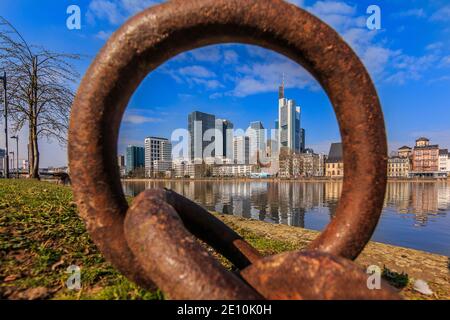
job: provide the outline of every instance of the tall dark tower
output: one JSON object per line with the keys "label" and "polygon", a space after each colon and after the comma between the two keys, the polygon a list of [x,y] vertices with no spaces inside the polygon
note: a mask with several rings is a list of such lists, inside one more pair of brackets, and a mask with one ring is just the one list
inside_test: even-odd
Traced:
{"label": "tall dark tower", "polygon": [[282,84],[279,88],[279,99],[283,99],[284,97],[284,73],[283,75]]}

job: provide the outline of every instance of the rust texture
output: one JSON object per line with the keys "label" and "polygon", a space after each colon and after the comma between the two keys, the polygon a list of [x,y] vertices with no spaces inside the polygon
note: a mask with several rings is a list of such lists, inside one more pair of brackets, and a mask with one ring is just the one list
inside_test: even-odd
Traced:
{"label": "rust texture", "polygon": [[148,190],[141,193],[134,201],[127,214],[125,221],[125,234],[128,244],[139,260],[140,264],[147,273],[152,275],[153,279],[160,289],[169,294],[169,298],[176,299],[263,299],[258,293],[235,275],[223,268],[219,262],[207,252],[206,248],[202,247],[195,237],[188,232],[175,209],[166,202],[163,190]]}
{"label": "rust texture", "polygon": [[339,257],[317,251],[304,251],[302,252],[287,252],[262,259],[241,271],[241,275],[247,282],[267,299],[289,300],[352,300],[356,299],[361,300],[375,299],[380,300],[394,300],[399,299],[399,295],[386,282],[382,281],[380,289],[368,289],[367,282],[368,276],[352,261]]}
{"label": "rust texture", "polygon": [[191,233],[211,246],[233,263],[237,268],[241,269],[247,266],[261,258],[260,253],[235,232],[220,220],[212,215],[205,209],[188,199],[170,190],[165,190],[165,201],[169,204],[178,212],[186,227]]}
{"label": "rust texture", "polygon": [[[145,10],[131,19],[115,32],[97,56],[84,76],[73,104],[69,132],[69,162],[75,199],[82,217],[93,240],[107,259],[127,277],[144,287],[164,286],[169,296],[182,297],[180,283],[167,278],[169,270],[163,270],[163,264],[179,277],[183,272],[190,280],[186,282],[185,290],[191,294],[190,298],[256,298],[255,290],[267,298],[328,298],[337,296],[316,290],[322,286],[305,286],[295,280],[303,271],[294,272],[270,267],[272,261],[284,261],[284,255],[261,259],[260,254],[233,231],[202,208],[172,191],[157,191],[159,196],[146,193],[138,198],[130,211],[123,193],[116,158],[119,127],[124,111],[131,96],[145,76],[167,60],[182,52],[207,45],[234,42],[258,45],[281,53],[303,66],[316,78],[326,92],[335,110],[343,142],[345,172],[342,195],[334,219],[308,249],[318,251],[327,256],[293,253],[284,265],[315,264],[319,267],[334,264],[329,274],[338,288],[346,282],[337,279],[342,276],[341,268],[348,268],[356,279],[360,277],[350,264],[340,258],[355,259],[370,239],[381,214],[386,185],[387,147],[383,115],[375,88],[364,66],[356,55],[334,30],[307,12],[281,0],[174,0]],[[205,241],[229,259],[243,272],[243,276],[255,289],[250,289],[245,281],[221,270],[201,248],[193,244],[190,233]],[[160,251],[156,251],[153,232],[161,234],[171,248],[168,252],[163,252],[164,246],[159,242]],[[273,295],[268,293],[264,277],[276,279],[284,278],[283,285],[273,287]],[[191,275],[184,266],[191,259],[192,266],[199,267],[200,260],[204,260],[204,280],[196,268]],[[177,250],[184,250],[177,262],[169,267],[166,254],[174,255]],[[177,231],[173,236],[164,230],[173,225]],[[257,268],[263,273],[260,279],[255,275]],[[218,287],[226,291],[222,297],[218,292]],[[209,283],[205,279],[217,280],[219,284]],[[133,235],[133,227],[141,238]],[[197,284],[203,290],[195,290]]]}

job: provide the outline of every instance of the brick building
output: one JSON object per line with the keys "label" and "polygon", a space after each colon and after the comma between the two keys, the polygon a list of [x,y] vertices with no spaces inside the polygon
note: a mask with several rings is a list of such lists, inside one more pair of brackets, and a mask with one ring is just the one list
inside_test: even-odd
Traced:
{"label": "brick building", "polygon": [[412,177],[432,177],[436,178],[446,176],[446,173],[439,172],[439,145],[434,145],[430,144],[430,140],[424,137],[422,137],[416,140],[416,144],[412,152],[412,171],[410,175]]}

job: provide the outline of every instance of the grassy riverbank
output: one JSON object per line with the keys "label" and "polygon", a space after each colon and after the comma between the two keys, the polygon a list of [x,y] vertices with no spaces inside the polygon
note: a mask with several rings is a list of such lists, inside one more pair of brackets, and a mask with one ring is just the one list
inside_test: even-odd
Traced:
{"label": "grassy riverbank", "polygon": [[[21,299],[163,299],[161,292],[148,292],[137,287],[115,271],[113,267],[105,261],[90,239],[81,220],[78,216],[70,188],[48,183],[23,180],[17,181],[0,180],[0,298]],[[413,299],[450,299],[447,257],[381,244],[371,243],[357,261],[362,267],[373,263],[385,267],[385,274],[392,283],[403,286],[401,290],[405,297]],[[303,248],[317,233],[312,231],[239,218],[230,216],[219,216],[227,223],[265,254],[270,254]],[[69,291],[64,284],[69,275],[65,272],[70,265],[81,266],[82,291]],[[411,280],[418,277],[427,280],[435,294],[431,297],[422,295],[412,290]]]}

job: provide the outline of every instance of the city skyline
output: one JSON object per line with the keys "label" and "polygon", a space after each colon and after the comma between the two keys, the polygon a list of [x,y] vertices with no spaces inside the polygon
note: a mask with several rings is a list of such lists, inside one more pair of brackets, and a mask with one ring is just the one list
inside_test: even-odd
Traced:
{"label": "city skyline", "polygon": [[[328,99],[322,89],[305,71],[289,60],[275,53],[256,47],[230,44],[189,51],[176,57],[160,67],[146,78],[133,97],[125,114],[120,136],[119,153],[124,154],[126,146],[149,136],[170,136],[169,127],[184,127],[185,115],[197,109],[214,114],[219,118],[232,119],[236,128],[245,128],[250,121],[259,120],[269,129],[275,127],[271,121],[278,117],[272,106],[278,94],[277,87],[282,77],[282,73],[286,73],[286,94],[300,103],[308,139],[307,144],[317,152],[327,153],[329,145],[340,140],[336,119]],[[446,1],[396,3],[385,1],[377,3],[382,11],[382,30],[368,30],[365,26],[366,10],[371,1],[297,1],[292,1],[313,13],[334,27],[359,55],[371,74],[379,94],[385,117],[389,146],[391,151],[421,136],[426,136],[445,148],[450,145],[450,131],[448,127],[450,94],[448,90],[450,63],[448,13],[449,7]],[[77,64],[79,73],[83,74],[107,38],[128,17],[147,6],[162,1],[147,1],[133,2],[118,0],[109,0],[113,5],[106,11],[105,0],[81,0],[77,2],[82,11],[82,30],[70,31],[65,26],[67,2],[44,1],[34,4],[24,0],[19,0],[12,3],[0,3],[0,12],[32,43],[60,51],[83,53],[86,57]],[[67,165],[66,150],[42,140],[41,145],[42,167]],[[26,155],[26,132],[20,132],[20,155]],[[4,147],[4,140],[0,138],[0,148]]]}
{"label": "city skyline", "polygon": [[[277,156],[282,148],[286,148],[295,153],[305,153],[305,130],[300,127],[301,119],[300,108],[293,99],[289,99],[285,94],[284,74],[283,81],[279,87],[278,106],[278,118],[274,120],[275,129],[270,130],[264,127],[263,123],[258,120],[251,121],[246,129],[240,128],[234,128],[233,122],[228,119],[220,119],[215,115],[196,110],[187,115],[187,126],[183,128],[173,128],[171,137],[146,137],[143,144],[145,151],[145,167],[147,171],[153,169],[153,161],[158,160],[170,161],[178,159],[192,161],[209,158],[226,159],[247,164],[261,162],[263,158]],[[172,142],[175,141],[174,135],[178,138],[179,134],[173,134],[184,128],[188,137],[184,136],[175,143],[184,144],[181,149],[177,148],[177,152],[182,154],[172,154]],[[166,150],[164,158],[159,156],[160,142],[165,142],[170,148]],[[141,143],[127,145],[127,154],[130,147],[142,147]],[[238,148],[236,143],[245,143]],[[267,149],[270,145],[270,155],[267,154]],[[189,149],[184,154],[183,147]],[[237,150],[245,150],[238,155]],[[248,146],[244,145],[248,139]]]}

